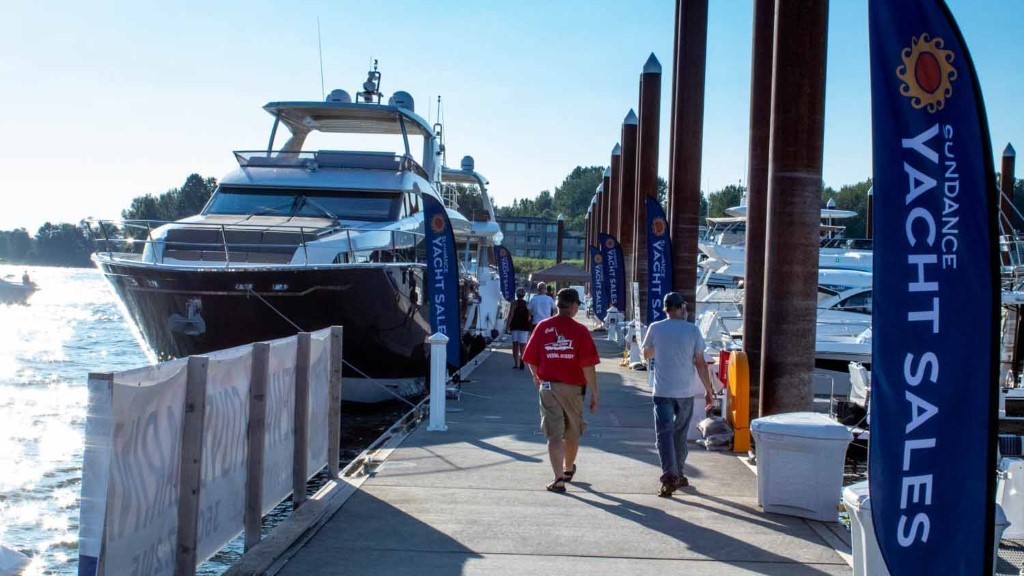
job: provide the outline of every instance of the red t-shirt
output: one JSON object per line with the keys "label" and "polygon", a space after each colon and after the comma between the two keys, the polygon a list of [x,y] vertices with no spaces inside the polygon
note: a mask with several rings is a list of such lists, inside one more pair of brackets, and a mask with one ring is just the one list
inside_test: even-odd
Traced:
{"label": "red t-shirt", "polygon": [[523,361],[537,367],[538,377],[542,380],[584,386],[586,382],[583,373],[583,368],[596,365],[600,362],[597,350],[589,331],[585,326],[570,318],[556,315],[543,321],[535,327],[522,356]]}

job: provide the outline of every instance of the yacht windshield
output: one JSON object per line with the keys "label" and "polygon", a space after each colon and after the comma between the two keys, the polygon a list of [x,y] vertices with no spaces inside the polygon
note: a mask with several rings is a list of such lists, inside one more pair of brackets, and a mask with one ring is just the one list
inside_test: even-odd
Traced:
{"label": "yacht windshield", "polygon": [[267,188],[252,188],[221,186],[214,195],[203,214],[217,214],[248,215],[258,216],[317,217],[343,220],[384,221],[396,219],[401,204],[399,193],[326,190],[306,190]]}

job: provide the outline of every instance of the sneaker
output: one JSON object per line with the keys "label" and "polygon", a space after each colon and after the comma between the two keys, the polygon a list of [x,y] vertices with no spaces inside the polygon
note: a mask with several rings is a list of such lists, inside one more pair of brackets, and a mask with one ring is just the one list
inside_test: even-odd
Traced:
{"label": "sneaker", "polygon": [[676,489],[676,484],[670,481],[666,481],[668,482],[663,482],[658,493],[658,497],[671,497]]}

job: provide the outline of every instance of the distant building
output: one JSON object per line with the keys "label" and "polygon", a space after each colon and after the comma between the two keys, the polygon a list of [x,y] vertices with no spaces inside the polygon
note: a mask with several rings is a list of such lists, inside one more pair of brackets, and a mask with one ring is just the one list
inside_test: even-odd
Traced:
{"label": "distant building", "polygon": [[[557,220],[532,217],[499,217],[497,220],[502,230],[504,237],[502,244],[509,249],[514,257],[522,257],[556,259],[557,239]],[[563,260],[582,260],[584,256],[584,233],[566,230],[563,239]]]}

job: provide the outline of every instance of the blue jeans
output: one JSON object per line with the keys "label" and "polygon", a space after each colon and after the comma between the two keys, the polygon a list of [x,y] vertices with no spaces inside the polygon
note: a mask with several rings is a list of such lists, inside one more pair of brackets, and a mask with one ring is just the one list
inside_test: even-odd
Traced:
{"label": "blue jeans", "polygon": [[687,442],[687,434],[692,418],[694,398],[670,398],[653,396],[656,437],[656,444],[663,473],[660,481],[665,482],[670,480],[675,481],[684,476],[684,466],[688,451]]}

